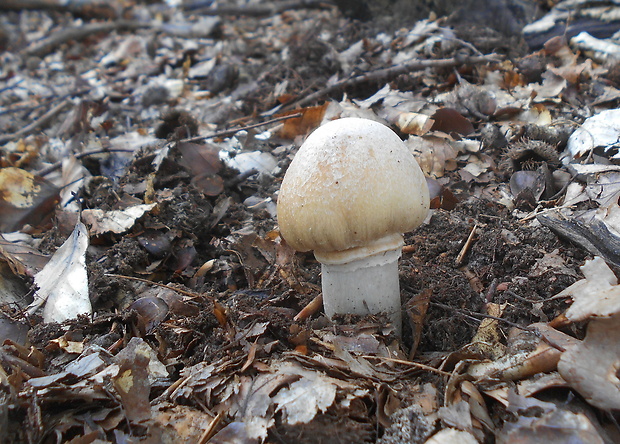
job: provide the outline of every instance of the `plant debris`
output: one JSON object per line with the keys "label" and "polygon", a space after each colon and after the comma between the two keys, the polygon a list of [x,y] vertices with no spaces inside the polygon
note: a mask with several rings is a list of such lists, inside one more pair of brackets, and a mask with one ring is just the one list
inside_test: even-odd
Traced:
{"label": "plant debris", "polygon": [[[6,443],[100,442],[301,443],[604,442],[620,442],[620,384],[618,380],[620,236],[618,125],[620,94],[617,27],[619,5],[588,1],[491,0],[458,2],[330,1],[14,1],[0,3],[0,386],[0,435]],[[279,236],[276,205],[283,176],[307,136],[322,124],[344,117],[361,117],[385,124],[400,136],[425,173],[431,196],[431,212],[420,227],[407,234],[399,265],[403,326],[401,335],[394,331],[386,314],[324,316],[322,304],[320,265],[311,253],[297,253]]]}

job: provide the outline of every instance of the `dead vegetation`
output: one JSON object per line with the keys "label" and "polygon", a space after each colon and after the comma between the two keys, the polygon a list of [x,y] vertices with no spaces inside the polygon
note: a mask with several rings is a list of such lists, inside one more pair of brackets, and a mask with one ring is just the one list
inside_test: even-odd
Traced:
{"label": "dead vegetation", "polygon": [[[575,12],[565,37],[538,30],[538,21],[520,30],[529,15],[509,9],[509,0],[496,3],[494,26],[483,26],[485,10],[452,8],[451,2],[437,2],[432,18],[427,10],[409,11],[388,27],[386,16],[398,14],[404,2],[392,2],[393,9],[352,10],[343,2],[237,2],[172,6],[172,2],[7,2],[0,6],[0,334],[0,437],[14,443],[93,442],[305,443],[498,442],[619,442],[620,387],[617,376],[620,295],[616,274],[620,265],[618,187],[619,91],[615,40],[576,33],[589,30],[587,2],[521,2],[560,22],[567,6]],[[320,266],[311,253],[296,253],[279,236],[276,214],[278,191],[285,171],[306,136],[325,121],[352,116],[377,120],[398,132],[426,174],[433,210],[423,225],[407,235],[399,269],[404,325],[400,339],[384,316],[338,316],[333,323],[321,313]],[[600,31],[612,26],[614,5],[597,14]]]}

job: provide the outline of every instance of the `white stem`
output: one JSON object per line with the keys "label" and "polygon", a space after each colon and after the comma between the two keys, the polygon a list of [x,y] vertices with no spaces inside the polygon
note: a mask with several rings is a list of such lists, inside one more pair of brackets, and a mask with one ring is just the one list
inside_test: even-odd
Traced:
{"label": "white stem", "polygon": [[354,260],[345,264],[322,264],[322,279],[323,301],[325,313],[330,319],[337,314],[354,314],[363,315],[370,314],[387,313],[395,328],[396,333],[400,335],[401,327],[401,305],[398,272],[398,260],[401,254],[401,247],[368,257]]}

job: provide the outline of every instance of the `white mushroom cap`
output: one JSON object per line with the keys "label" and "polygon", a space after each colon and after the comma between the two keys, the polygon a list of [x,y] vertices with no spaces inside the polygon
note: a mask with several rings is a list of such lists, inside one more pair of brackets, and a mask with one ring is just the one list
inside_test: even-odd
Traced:
{"label": "white mushroom cap", "polygon": [[423,222],[429,209],[429,193],[423,173],[405,144],[391,129],[375,121],[358,118],[343,118],[328,123],[315,130],[302,145],[289,167],[283,180],[278,199],[278,220],[282,236],[291,246],[299,251],[313,250],[320,262],[343,263],[351,259],[379,253],[402,246],[402,233],[413,230]]}

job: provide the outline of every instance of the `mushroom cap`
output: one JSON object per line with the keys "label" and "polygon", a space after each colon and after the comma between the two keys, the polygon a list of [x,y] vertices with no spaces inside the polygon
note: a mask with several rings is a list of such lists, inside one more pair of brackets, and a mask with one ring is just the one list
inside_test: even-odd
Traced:
{"label": "mushroom cap", "polygon": [[377,251],[375,244],[385,237],[394,245],[394,236],[413,230],[423,222],[429,210],[429,193],[423,173],[408,148],[395,132],[384,125],[372,120],[357,118],[344,118],[327,123],[315,130],[305,141],[289,166],[282,183],[278,199],[278,219],[281,235],[294,248],[299,251],[314,250],[317,255],[323,256],[373,244],[372,250]]}

